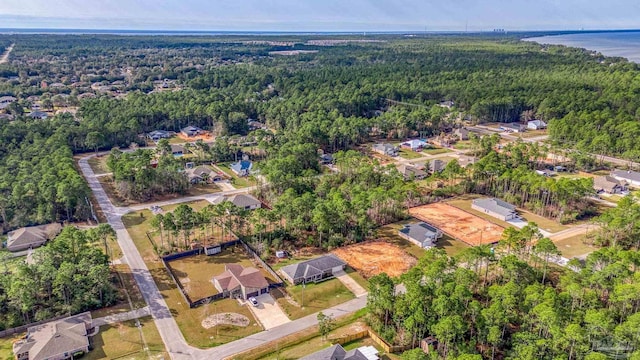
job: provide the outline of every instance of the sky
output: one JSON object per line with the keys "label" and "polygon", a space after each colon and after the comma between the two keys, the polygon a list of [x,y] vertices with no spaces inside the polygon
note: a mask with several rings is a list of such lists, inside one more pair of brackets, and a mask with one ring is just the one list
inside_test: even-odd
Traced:
{"label": "sky", "polygon": [[0,0],[0,28],[118,29],[149,30],[257,31],[463,31],[489,31],[496,28],[511,30],[640,29],[640,1],[636,0]]}

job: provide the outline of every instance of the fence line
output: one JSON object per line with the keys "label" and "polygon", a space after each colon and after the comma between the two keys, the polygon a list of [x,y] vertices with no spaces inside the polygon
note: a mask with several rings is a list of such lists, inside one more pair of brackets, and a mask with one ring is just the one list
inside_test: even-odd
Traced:
{"label": "fence line", "polygon": [[335,345],[336,344],[344,345],[345,344],[353,341],[358,340],[365,338],[370,335],[368,330],[363,330],[357,333],[345,335],[335,339],[330,339],[331,343]]}
{"label": "fence line", "polygon": [[377,344],[387,353],[393,353],[402,352],[414,348],[412,345],[392,345],[387,342],[380,336],[372,330],[368,329],[367,331],[370,338]]}
{"label": "fence line", "polygon": [[244,246],[247,252],[269,273],[273,276],[274,276],[275,280],[279,282],[279,283],[281,287],[284,282],[284,280],[263,260],[260,257],[253,248],[242,240],[240,240],[240,241]]}

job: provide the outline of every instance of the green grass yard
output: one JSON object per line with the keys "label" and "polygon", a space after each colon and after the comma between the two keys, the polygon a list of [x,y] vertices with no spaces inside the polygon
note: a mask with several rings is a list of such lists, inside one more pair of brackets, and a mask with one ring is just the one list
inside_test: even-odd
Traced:
{"label": "green grass yard", "polygon": [[333,278],[316,284],[314,283],[303,285],[289,286],[285,289],[300,307],[296,306],[291,303],[277,292],[272,292],[280,306],[290,319],[294,320],[316,312],[321,311],[355,298],[352,292],[347,289],[338,279]]}
{"label": "green grass yard", "polygon": [[102,174],[109,173],[111,172],[106,163],[108,156],[95,156],[88,159],[88,163],[96,175],[98,175]]}
{"label": "green grass yard", "polygon": [[414,159],[422,157],[426,156],[425,155],[419,152],[417,152],[407,149],[401,148],[399,151],[399,156],[405,159]]}
{"label": "green grass yard", "polygon": [[156,359],[169,358],[159,333],[151,317],[145,317],[140,319],[140,328],[137,327],[135,320],[128,321],[100,327],[99,333],[93,337],[93,343],[94,349],[84,356],[83,359],[91,360],[104,359],[115,359],[119,358],[128,359]]}
{"label": "green grass yard", "polygon": [[581,234],[572,237],[554,242],[562,254],[563,257],[570,258],[583,256],[588,254],[599,249],[599,247],[588,244],[584,241],[588,239],[586,234]]}
{"label": "green grass yard", "polygon": [[256,184],[254,180],[249,177],[240,177],[235,174],[230,168],[228,163],[222,163],[216,165],[231,178],[231,183],[234,187],[239,188],[243,188],[253,186]]}
{"label": "green grass yard", "polygon": [[[217,301],[192,309],[185,302],[179,290],[171,279],[169,274],[155,253],[150,242],[146,236],[146,232],[151,230],[150,222],[152,214],[147,210],[126,214],[122,219],[126,227],[172,313],[187,342],[195,347],[208,348],[253,334],[262,330],[261,326],[257,323],[246,306],[240,306],[237,301],[228,299]],[[250,325],[246,327],[226,326],[221,325],[208,329],[203,328],[201,323],[207,316],[223,312],[235,312],[246,316],[251,320]],[[173,210],[177,205],[164,207],[165,211]]]}

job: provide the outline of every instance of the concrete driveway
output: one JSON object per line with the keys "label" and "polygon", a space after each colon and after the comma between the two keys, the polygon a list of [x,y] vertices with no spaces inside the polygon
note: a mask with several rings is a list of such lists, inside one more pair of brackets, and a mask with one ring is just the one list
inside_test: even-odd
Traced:
{"label": "concrete driveway", "polygon": [[289,322],[289,319],[271,295],[267,293],[268,294],[263,294],[256,297],[259,303],[257,307],[251,305],[247,300],[246,305],[251,311],[259,322],[263,325],[264,329],[267,330]]}

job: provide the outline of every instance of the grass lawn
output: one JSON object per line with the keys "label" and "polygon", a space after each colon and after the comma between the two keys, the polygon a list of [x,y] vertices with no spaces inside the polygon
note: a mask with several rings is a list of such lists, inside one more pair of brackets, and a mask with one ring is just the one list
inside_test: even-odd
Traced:
{"label": "grass lawn", "polygon": [[427,155],[434,155],[452,152],[451,150],[443,148],[434,148],[430,149],[423,149],[421,153],[422,153],[422,156]]}
{"label": "grass lawn", "polygon": [[334,306],[355,298],[352,292],[347,289],[339,280],[334,278],[316,284],[312,284],[289,286],[286,289],[293,299],[301,306],[299,307],[292,304],[276,292],[274,292],[274,296],[281,307],[290,319],[294,320],[305,316]]}
{"label": "grass lawn", "polygon": [[599,249],[599,247],[594,246],[583,243],[587,236],[586,234],[581,234],[572,237],[554,242],[559,250],[561,251],[563,257],[570,258],[581,256],[588,254]]}
{"label": "grass lawn", "polygon": [[[160,335],[151,317],[145,317],[139,319],[141,325],[140,330],[136,325],[136,321],[133,320],[100,327],[99,333],[93,337],[93,341],[94,349],[84,356],[83,359],[91,360],[98,359],[114,359],[118,358],[135,359],[154,359],[167,358],[168,356]],[[148,350],[144,351],[145,343]]]}
{"label": "grass lawn", "polygon": [[469,140],[462,140],[464,141],[459,141],[454,144],[453,147],[454,149],[459,150],[466,150],[471,149],[471,141]]}
{"label": "grass lawn", "polygon": [[255,181],[250,178],[246,177],[238,177],[230,168],[228,163],[222,163],[216,165],[231,178],[230,182],[234,187],[239,188],[243,188],[253,186],[255,185]]}
{"label": "grass lawn", "polygon": [[[227,299],[218,301],[192,309],[185,302],[177,287],[174,283],[153,249],[151,244],[147,238],[145,232],[151,229],[150,225],[151,213],[147,209],[140,212],[134,212],[124,216],[123,221],[136,246],[144,260],[150,272],[169,307],[171,312],[187,341],[191,345],[202,348],[207,348],[238,339],[252,334],[261,331],[262,327],[257,323],[248,309],[239,305],[236,301]],[[251,322],[248,327],[218,326],[208,329],[203,328],[201,323],[207,316],[223,312],[233,312],[245,315]],[[164,210],[171,210],[175,206],[169,206]],[[140,217],[141,212],[145,217]]]}
{"label": "grass lawn", "polygon": [[547,131],[546,129],[538,130],[534,130],[528,129],[523,133],[517,133],[513,135],[523,138],[529,138],[547,135]]}
{"label": "grass lawn", "polygon": [[554,233],[568,229],[570,228],[555,221],[532,213],[527,211],[519,210],[520,215],[525,219],[530,222],[535,222],[540,229],[547,231],[551,233]]}
{"label": "grass lawn", "polygon": [[111,172],[108,167],[106,163],[108,158],[108,155],[104,156],[95,156],[88,159],[88,163],[96,175],[102,174],[109,173]]}
{"label": "grass lawn", "polygon": [[346,266],[345,271],[351,278],[355,280],[355,282],[368,291],[369,289],[369,281],[366,279],[359,273],[354,269],[348,266]]}
{"label": "grass lawn", "polygon": [[399,151],[399,156],[405,159],[414,159],[419,158],[424,156],[424,155],[418,152],[415,152],[411,150],[401,148]]}
{"label": "grass lawn", "polygon": [[[228,248],[221,253],[214,256],[199,255],[175,260],[169,263],[176,278],[180,280],[192,301],[216,294],[218,293],[211,281],[212,276],[222,274],[225,270],[225,264],[238,264],[244,267],[253,267],[255,266],[246,252],[240,245],[235,247]],[[268,281],[276,282],[268,272],[263,272],[263,274]]]}
{"label": "grass lawn", "polygon": [[594,178],[599,175],[597,175],[592,173],[580,172],[559,172],[553,177],[560,178],[578,179],[583,178]]}
{"label": "grass lawn", "polygon": [[12,336],[13,337],[0,338],[0,360],[14,360],[15,358],[13,351],[13,343],[23,337],[26,334],[23,333]]}

